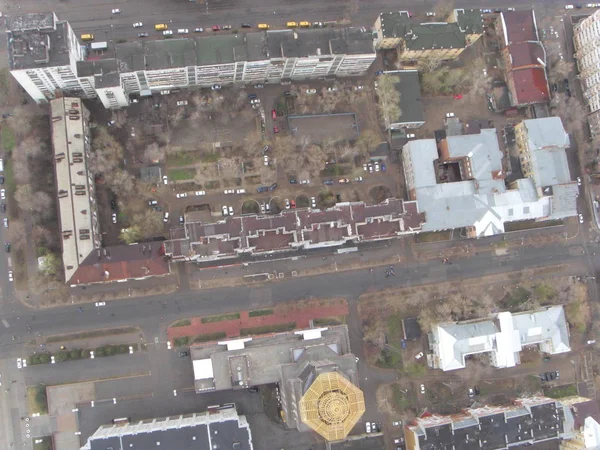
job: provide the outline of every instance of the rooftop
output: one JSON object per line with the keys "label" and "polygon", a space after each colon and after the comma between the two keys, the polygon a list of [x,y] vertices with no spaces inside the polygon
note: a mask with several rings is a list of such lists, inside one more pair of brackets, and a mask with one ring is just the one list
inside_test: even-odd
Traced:
{"label": "rooftop", "polygon": [[514,95],[516,98],[512,101],[517,105],[525,105],[535,103],[547,102],[550,98],[545,68],[543,67],[528,68],[514,69],[509,73],[509,77],[512,78],[514,85]]}
{"label": "rooftop", "polygon": [[424,122],[424,111],[421,96],[421,91],[418,70],[400,70],[396,71],[385,72],[386,74],[397,75],[401,78],[396,87],[400,94],[400,105],[402,113],[400,117],[395,121],[391,121],[391,125],[395,125],[400,126],[401,124],[418,123]]}
{"label": "rooftop", "polygon": [[407,32],[405,36],[405,46],[406,50],[414,50],[416,51],[426,49],[454,49],[466,47],[466,39],[465,35],[460,29],[457,23],[440,23],[433,22],[429,23],[414,24]]}
{"label": "rooftop", "polygon": [[77,61],[77,75],[80,77],[94,77],[94,83],[96,88],[102,88],[118,86],[120,85],[120,78],[118,70],[118,61],[112,57],[107,59],[82,61]]}
{"label": "rooftop", "polygon": [[560,117],[550,117],[546,118],[523,120],[521,123],[525,129],[527,134],[527,146],[530,151],[558,147],[566,150],[570,145],[570,139],[568,134],[565,130]]}
{"label": "rooftop", "polygon": [[485,353],[489,353],[493,365],[498,368],[513,367],[519,363],[518,354],[525,346],[534,345],[539,345],[541,351],[548,354],[557,354],[570,352],[568,327],[563,306],[554,306],[540,310],[514,314],[507,312],[501,312],[488,319],[452,323],[438,324],[432,328],[434,352],[434,366],[446,371],[460,369],[466,366],[465,357],[471,355]]}
{"label": "rooftop", "polygon": [[379,17],[381,22],[381,30],[384,38],[403,38],[411,26],[411,20],[408,11],[399,11],[397,12],[391,12],[381,13]]}
{"label": "rooftop", "polygon": [[520,11],[505,11],[501,13],[501,21],[505,40],[503,45],[507,46],[513,43],[516,43],[528,41],[539,41],[535,14],[533,10],[522,10]]}
{"label": "rooftop", "polygon": [[528,41],[526,42],[521,42],[512,44],[506,47],[505,51],[508,52],[511,64],[511,68],[514,69],[529,66],[539,66],[543,67],[546,61],[546,54],[542,45],[541,42],[534,42]]}
{"label": "rooftop", "polygon": [[153,419],[123,424],[101,426],[88,440],[81,450],[106,450],[110,448],[115,450],[144,449],[156,448],[158,446],[167,450],[185,449],[194,450],[212,450],[216,448],[233,448],[241,450],[253,450],[251,431],[245,416],[238,416],[234,405],[231,404],[202,413],[195,413],[172,417]]}
{"label": "rooftop", "polygon": [[9,32],[19,32],[44,31],[46,32],[54,30],[58,21],[57,16],[52,12],[46,12],[44,13],[33,13],[18,15],[9,15],[5,16],[6,26],[6,30]]}
{"label": "rooftop", "polygon": [[[17,70],[46,67],[63,66],[70,64],[70,45],[74,45],[69,40],[69,26],[67,22],[50,22],[50,18],[56,17],[52,14],[44,17],[48,20],[39,19],[44,23],[48,22],[52,25],[38,29],[19,29],[15,24],[15,31],[9,32],[8,49],[9,65],[11,70]],[[11,16],[7,21],[19,22],[24,16]]]}
{"label": "rooftop", "polygon": [[480,9],[454,9],[454,17],[455,21],[461,29],[467,34],[479,34],[483,33],[484,22],[483,15]]}

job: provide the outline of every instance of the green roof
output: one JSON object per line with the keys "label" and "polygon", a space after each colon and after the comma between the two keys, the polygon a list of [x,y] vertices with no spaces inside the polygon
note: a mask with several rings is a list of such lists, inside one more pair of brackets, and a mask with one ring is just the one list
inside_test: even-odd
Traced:
{"label": "green roof", "polygon": [[482,13],[480,9],[455,9],[454,11],[455,19],[459,26],[465,33],[470,34],[479,34],[483,33],[484,22]]}
{"label": "green roof", "polygon": [[466,48],[466,38],[464,34],[456,23],[432,23],[413,24],[412,29],[408,31],[405,36],[405,46],[407,50],[438,49],[443,49]]}
{"label": "green roof", "polygon": [[401,11],[397,12],[380,13],[382,35],[385,38],[402,38],[411,27],[411,22],[409,14],[405,11]]}

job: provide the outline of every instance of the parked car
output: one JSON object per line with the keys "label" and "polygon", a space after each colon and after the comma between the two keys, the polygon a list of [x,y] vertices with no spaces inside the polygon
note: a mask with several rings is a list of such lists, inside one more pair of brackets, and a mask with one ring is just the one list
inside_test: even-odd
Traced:
{"label": "parked car", "polygon": [[266,212],[266,207],[265,203],[261,203],[263,204],[260,204],[260,210],[261,214],[265,214]]}
{"label": "parked car", "polygon": [[304,92],[309,95],[316,94],[316,89],[308,89]]}
{"label": "parked car", "polygon": [[149,200],[148,203],[149,206],[154,206],[158,204],[158,201],[156,200]]}
{"label": "parked car", "polygon": [[354,181],[357,182],[361,182],[363,181],[363,177],[361,176],[354,178]]}
{"label": "parked car", "polygon": [[290,209],[291,207],[289,199],[285,199],[285,209]]}
{"label": "parked car", "polygon": [[584,223],[584,219],[583,214],[578,214],[579,223],[582,224]]}
{"label": "parked car", "polygon": [[112,223],[115,224],[117,223],[117,215],[116,213],[112,213]]}
{"label": "parked car", "polygon": [[188,105],[188,101],[186,100],[179,100],[181,101],[177,101],[177,106],[186,106]]}
{"label": "parked car", "polygon": [[6,211],[6,205],[7,204],[4,203],[0,204],[0,211],[3,213],[7,212]]}
{"label": "parked car", "polygon": [[176,196],[176,198],[184,198],[188,196],[188,194],[186,193],[177,193]]}
{"label": "parked car", "polygon": [[3,220],[3,224],[4,228],[8,228],[9,226],[9,219],[5,217]]}
{"label": "parked car", "polygon": [[194,32],[199,33],[203,32],[205,30],[201,27],[197,27],[199,28],[195,28],[194,31]]}
{"label": "parked car", "polygon": [[269,159],[268,155],[265,154],[263,157],[264,165],[267,166],[269,165]]}
{"label": "parked car", "polygon": [[182,351],[178,353],[178,357],[185,357],[189,356],[189,352],[187,351]]}
{"label": "parked car", "polygon": [[304,179],[305,180],[301,180],[300,183],[300,184],[307,185],[305,184],[310,184],[310,180]]}
{"label": "parked car", "polygon": [[197,196],[203,196],[207,193],[204,191],[196,191],[195,194]]}
{"label": "parked car", "polygon": [[246,190],[244,189],[237,189],[236,192],[236,194],[245,194],[246,192]]}
{"label": "parked car", "polygon": [[333,185],[334,183],[334,181],[332,180],[324,180],[324,184],[327,185]]}
{"label": "parked car", "polygon": [[336,87],[328,87],[327,90],[329,92],[334,92],[338,91],[338,88]]}
{"label": "parked car", "polygon": [[291,209],[295,209],[296,208],[296,204],[295,200],[290,200],[290,205]]}
{"label": "parked car", "polygon": [[223,25],[222,28],[222,30],[231,30],[232,28],[232,26],[230,25]]}
{"label": "parked car", "polygon": [[371,431],[371,424],[370,422],[366,422],[365,426],[366,432],[366,433],[370,433]]}
{"label": "parked car", "polygon": [[364,88],[364,86],[360,85],[356,86],[355,87],[354,85],[353,90],[358,91],[363,90]]}
{"label": "parked car", "polygon": [[165,212],[163,218],[163,222],[166,223],[169,221],[169,212]]}
{"label": "parked car", "polygon": [[274,183],[268,187],[268,190],[271,192],[275,190],[278,186],[278,184],[276,183]]}
{"label": "parked car", "polygon": [[265,186],[261,186],[257,188],[257,191],[258,193],[267,192],[269,188]]}
{"label": "parked car", "polygon": [[101,307],[106,306],[106,302],[102,301],[97,301],[99,302],[95,302],[95,306],[97,307]]}
{"label": "parked car", "polygon": [[582,181],[580,177],[577,177],[577,180],[576,178],[578,186],[581,186],[582,185]]}
{"label": "parked car", "polygon": [[121,10],[119,9],[112,9],[111,12],[113,14],[120,14],[121,12]]}
{"label": "parked car", "polygon": [[10,253],[11,246],[9,242],[6,242],[5,245],[5,252]]}
{"label": "parked car", "polygon": [[136,28],[142,27],[143,25],[143,23],[141,22],[135,22],[137,23],[133,23],[133,27]]}
{"label": "parked car", "polygon": [[260,84],[256,84],[255,83],[254,88],[260,89],[264,88],[264,84],[258,83]]}
{"label": "parked car", "polygon": [[219,90],[223,87],[221,85],[217,84],[214,85],[210,88],[213,90]]}
{"label": "parked car", "polygon": [[425,394],[425,388],[424,384],[421,384],[420,387],[420,392],[421,394]]}
{"label": "parked car", "polygon": [[229,215],[234,215],[234,210],[232,206],[228,206]]}
{"label": "parked car", "polygon": [[448,112],[450,113],[446,113],[446,118],[451,118],[455,116],[456,115],[452,112]]}
{"label": "parked car", "polygon": [[277,134],[278,132],[279,134],[279,129],[277,125],[274,125],[273,128],[273,133]]}
{"label": "parked car", "polygon": [[468,391],[468,395],[470,398],[474,397],[475,394],[473,388],[469,388]]}
{"label": "parked car", "polygon": [[241,28],[252,28],[252,25],[247,23],[242,23],[241,26]]}
{"label": "parked car", "polygon": [[249,94],[247,95],[249,96],[247,96],[249,100],[256,99],[257,97],[257,95],[253,93]]}
{"label": "parked car", "polygon": [[435,16],[435,12],[427,12],[426,15],[428,17],[433,17]]}
{"label": "parked car", "polygon": [[289,183],[292,184],[297,184],[298,182],[297,180],[292,178],[292,179],[289,180]]}
{"label": "parked car", "polygon": [[171,30],[165,30],[161,33],[165,36],[169,36],[173,35],[173,31]]}
{"label": "parked car", "polygon": [[228,208],[225,204],[223,207],[222,205],[222,214],[225,216],[229,215]]}
{"label": "parked car", "polygon": [[178,29],[177,32],[179,34],[187,34],[189,33],[189,29]]}
{"label": "parked car", "polygon": [[343,179],[339,179],[338,182],[338,183],[343,184],[348,183],[349,181],[349,179],[345,178],[341,178]]}
{"label": "parked car", "polygon": [[317,208],[317,206],[316,197],[311,197],[311,207],[313,208]]}
{"label": "parked car", "polygon": [[5,189],[0,189],[0,199],[4,200],[6,197],[6,193]]}
{"label": "parked car", "polygon": [[272,112],[272,118],[273,120],[277,119],[277,114],[275,109],[273,109]]}
{"label": "parked car", "polygon": [[269,145],[265,145],[267,146],[264,146],[262,150],[263,152],[263,154],[268,152],[270,150],[270,146]]}
{"label": "parked car", "polygon": [[224,194],[234,194],[235,192],[235,190],[233,189],[226,189],[225,191],[224,189]]}
{"label": "parked car", "polygon": [[221,29],[222,28],[218,25],[213,25],[212,27],[212,31],[220,31]]}

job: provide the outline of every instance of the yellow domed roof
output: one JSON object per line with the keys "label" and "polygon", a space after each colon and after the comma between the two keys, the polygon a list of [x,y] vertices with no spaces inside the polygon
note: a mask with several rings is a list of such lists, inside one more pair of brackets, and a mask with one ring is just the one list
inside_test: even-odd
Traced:
{"label": "yellow domed roof", "polygon": [[318,376],[304,395],[299,404],[302,421],[329,441],[344,439],[360,418],[365,411],[364,395],[361,390],[337,372],[329,372]]}

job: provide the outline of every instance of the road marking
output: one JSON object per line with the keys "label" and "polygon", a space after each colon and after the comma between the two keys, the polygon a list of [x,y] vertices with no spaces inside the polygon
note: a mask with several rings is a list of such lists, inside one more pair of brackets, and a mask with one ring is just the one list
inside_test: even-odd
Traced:
{"label": "road marking", "polygon": [[8,322],[4,319],[2,321],[3,325],[7,328],[10,328],[10,326]]}

